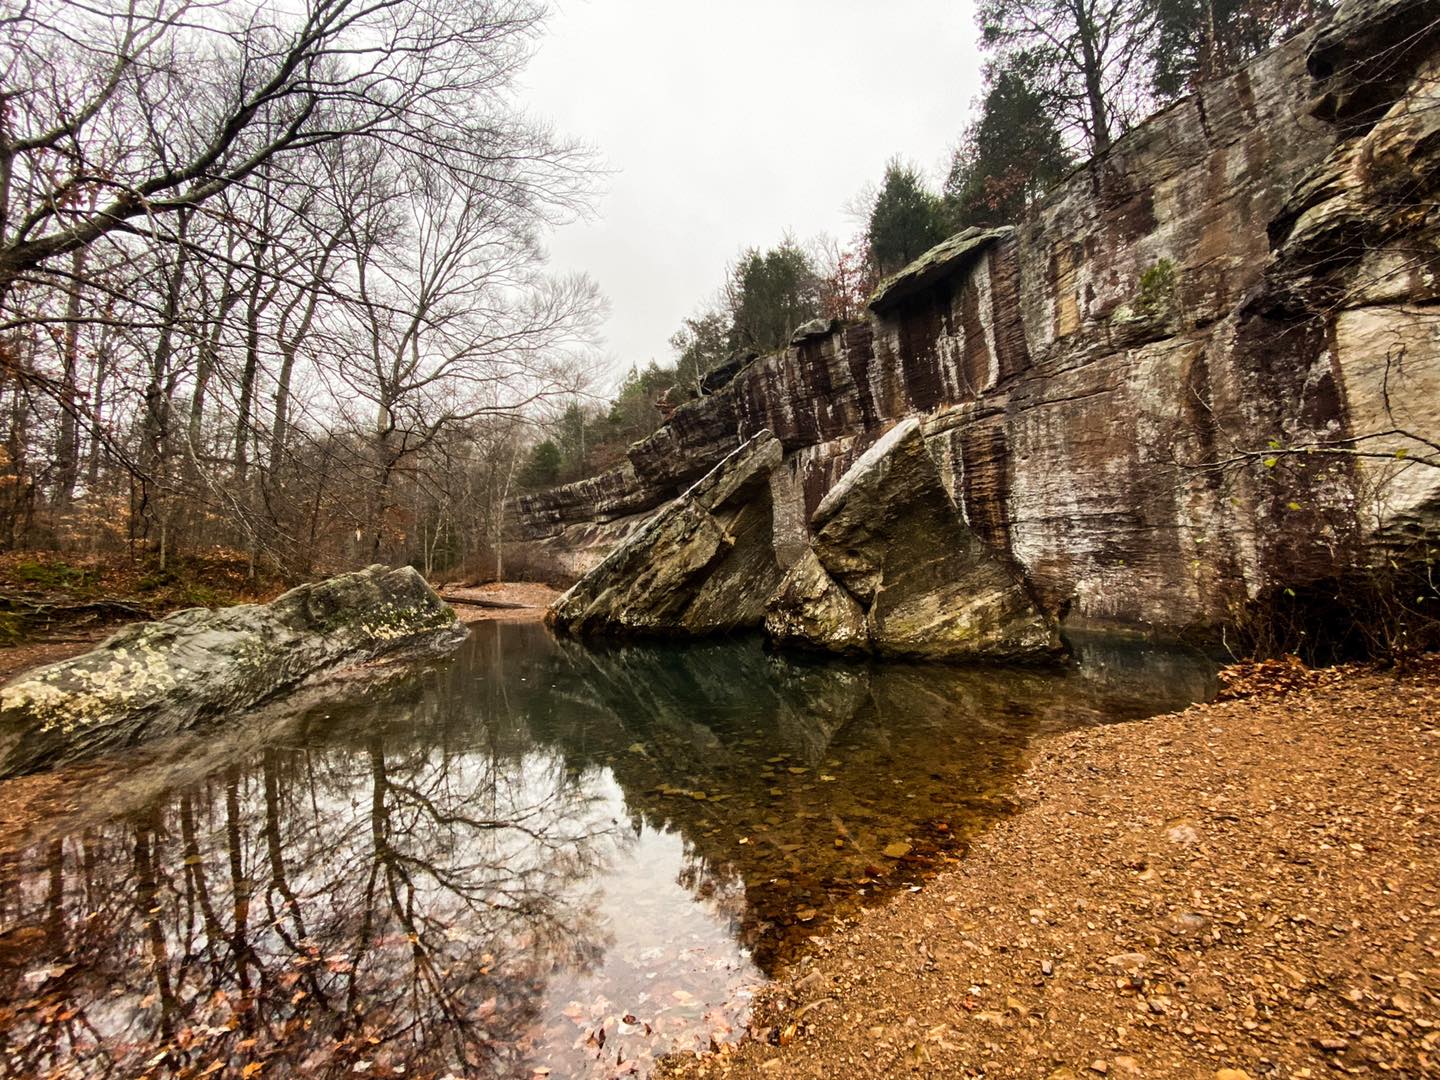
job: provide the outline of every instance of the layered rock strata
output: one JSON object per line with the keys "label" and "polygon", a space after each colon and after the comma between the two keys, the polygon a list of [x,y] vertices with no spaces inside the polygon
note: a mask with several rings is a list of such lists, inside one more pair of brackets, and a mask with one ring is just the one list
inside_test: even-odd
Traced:
{"label": "layered rock strata", "polygon": [[211,720],[246,709],[318,672],[343,662],[360,661],[421,642],[461,641],[466,632],[453,613],[415,569],[375,567],[292,589],[269,604],[187,609],[160,621],[133,625],[113,635],[92,652],[29,672],[0,688],[0,778],[79,760],[193,729]]}
{"label": "layered rock strata", "polygon": [[546,619],[557,630],[577,635],[612,634],[620,636],[676,633],[694,636],[759,625],[766,602],[784,575],[772,539],[773,513],[769,498],[769,475],[783,460],[782,446],[769,432],[759,432],[623,542],[554,604]]}
{"label": "layered rock strata", "polygon": [[1071,625],[1217,633],[1267,597],[1339,580],[1398,552],[1412,557],[1440,537],[1440,304],[1440,230],[1437,226],[1440,0],[1345,0],[1331,18],[1150,119],[1064,181],[1011,229],[977,230],[952,238],[882,287],[861,323],[811,327],[785,350],[748,363],[712,394],[685,405],[614,474],[519,501],[516,517],[522,534],[586,564],[756,432],[771,431],[786,455],[769,484],[773,537],[793,563],[807,551],[810,517],[850,466],[894,423],[914,416],[968,530],[1025,577],[1044,611]]}
{"label": "layered rock strata", "polygon": [[813,552],[794,567],[769,607],[764,627],[778,643],[897,656],[952,660],[1023,660],[1055,655],[1061,647],[1054,623],[1038,610],[1019,574],[989,550],[964,523],[944,487],[926,447],[920,423],[913,418],[898,425],[872,446],[828,493],[811,518]]}

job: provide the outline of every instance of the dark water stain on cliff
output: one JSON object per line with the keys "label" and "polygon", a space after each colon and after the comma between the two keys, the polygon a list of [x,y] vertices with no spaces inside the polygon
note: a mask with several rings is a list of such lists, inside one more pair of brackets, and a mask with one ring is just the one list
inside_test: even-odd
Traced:
{"label": "dark water stain on cliff", "polygon": [[1213,667],[1202,656],[1134,647],[1082,647],[1076,670],[984,670],[792,660],[768,653],[755,641],[594,649],[552,639],[540,625],[483,624],[455,658],[338,693],[317,706],[199,743],[158,763],[115,768],[114,787],[0,868],[0,1069],[10,1075],[361,1075],[608,1076],[631,1065],[643,1075],[656,1053],[728,1039],[742,1020],[751,986],[805,949],[811,935],[837,915],[911,885],[962,854],[968,839],[1008,810],[1027,743],[1039,733],[1151,714],[1209,694]]}

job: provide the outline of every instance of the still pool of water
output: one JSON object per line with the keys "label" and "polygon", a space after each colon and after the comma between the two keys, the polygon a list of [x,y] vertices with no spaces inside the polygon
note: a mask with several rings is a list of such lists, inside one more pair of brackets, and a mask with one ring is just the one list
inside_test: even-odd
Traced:
{"label": "still pool of water", "polygon": [[0,1071],[9,1076],[645,1076],[657,1055],[734,1037],[752,991],[837,915],[918,882],[963,851],[967,838],[1013,808],[1011,793],[1027,744],[1035,735],[1162,712],[1210,695],[1215,664],[1194,652],[1082,642],[1076,666],[1061,671],[869,664],[780,657],[753,641],[594,649],[553,638],[537,623],[482,623],[454,656],[416,668],[383,670],[307,693],[153,761],[117,767],[73,821],[57,821],[44,840],[0,862]]}

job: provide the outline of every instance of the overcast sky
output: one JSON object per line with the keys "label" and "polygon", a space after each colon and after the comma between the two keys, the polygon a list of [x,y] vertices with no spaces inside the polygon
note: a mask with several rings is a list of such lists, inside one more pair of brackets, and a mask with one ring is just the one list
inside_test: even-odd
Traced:
{"label": "overcast sky", "polygon": [[594,144],[611,170],[593,221],[563,227],[550,241],[553,269],[591,274],[611,302],[604,347],[617,371],[653,359],[669,362],[668,337],[719,286],[725,266],[743,245],[774,245],[788,228],[802,241],[824,232],[848,238],[857,229],[844,210],[864,184],[878,182],[888,157],[900,154],[939,178],[981,83],[970,0],[555,0],[546,36],[523,80],[524,100],[533,111],[553,121],[560,133]]}

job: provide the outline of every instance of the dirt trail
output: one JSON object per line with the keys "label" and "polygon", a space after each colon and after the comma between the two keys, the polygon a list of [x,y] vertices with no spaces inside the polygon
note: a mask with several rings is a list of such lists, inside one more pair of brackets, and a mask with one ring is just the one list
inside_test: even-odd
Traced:
{"label": "dirt trail", "polygon": [[446,585],[438,588],[442,598],[453,606],[461,620],[467,624],[481,621],[502,620],[537,620],[542,618],[546,609],[561,593],[546,584],[502,582],[478,586],[462,586]]}
{"label": "dirt trail", "polygon": [[1016,1077],[1073,1080],[1136,1076],[1241,1080],[1245,1077],[1440,1076],[1440,663],[1406,677],[1353,671],[1324,675],[1322,685],[1284,696],[1197,706],[1178,714],[1049,738],[1037,744],[1020,787],[1022,810],[979,839],[963,861],[926,886],[839,928],[758,1007],[752,1038],[720,1056],[671,1063],[674,1074],[689,1077]]}

